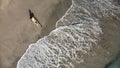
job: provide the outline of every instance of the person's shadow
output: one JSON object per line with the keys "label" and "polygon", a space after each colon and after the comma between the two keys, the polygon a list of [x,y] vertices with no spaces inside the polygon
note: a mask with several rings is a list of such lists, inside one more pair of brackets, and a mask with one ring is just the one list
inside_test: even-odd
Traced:
{"label": "person's shadow", "polygon": [[42,27],[41,23],[40,23],[36,17],[35,17],[33,12],[29,9],[28,8],[29,13],[29,17],[30,19],[35,18],[36,22],[37,20],[36,24],[38,24]]}
{"label": "person's shadow", "polygon": [[35,17],[33,12],[29,9],[28,8],[29,14],[29,18],[32,19],[30,18]]}

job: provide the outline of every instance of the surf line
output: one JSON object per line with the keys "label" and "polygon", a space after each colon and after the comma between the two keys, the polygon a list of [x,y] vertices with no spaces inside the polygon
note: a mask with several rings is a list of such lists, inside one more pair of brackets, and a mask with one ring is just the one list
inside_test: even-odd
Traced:
{"label": "surf line", "polygon": [[34,13],[29,9],[28,8],[29,13],[29,17],[33,23],[37,25],[38,26],[39,24],[42,28],[42,25],[34,15]]}

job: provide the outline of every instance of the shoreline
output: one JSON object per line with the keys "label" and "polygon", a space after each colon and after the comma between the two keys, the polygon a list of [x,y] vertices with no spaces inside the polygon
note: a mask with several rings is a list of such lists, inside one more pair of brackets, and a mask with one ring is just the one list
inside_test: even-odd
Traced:
{"label": "shoreline", "polygon": [[[1,36],[0,43],[1,44],[0,47],[0,68],[16,68],[17,63],[20,58],[31,43],[35,43],[38,39],[48,34],[49,34],[49,32],[55,28],[55,24],[58,19],[61,18],[62,14],[63,16],[64,14],[71,4],[72,3],[68,0],[69,1],[64,2],[64,0],[58,1],[54,0],[52,1],[46,0],[42,1],[36,1],[30,0],[29,2],[27,1],[22,1],[24,0],[18,1],[12,0],[12,2],[8,5],[10,6],[5,6],[5,8],[3,9],[0,8],[1,9],[0,14],[1,14],[0,19],[1,20],[0,27],[1,34],[0,35]],[[36,29],[36,27],[30,20],[28,16],[29,15],[27,11],[29,9],[30,9],[34,12],[35,16],[36,16],[43,26],[43,28],[42,29],[38,27]],[[55,6],[60,6],[57,8],[53,6]],[[57,10],[60,9],[62,10]],[[67,2],[67,4],[65,3]]]}

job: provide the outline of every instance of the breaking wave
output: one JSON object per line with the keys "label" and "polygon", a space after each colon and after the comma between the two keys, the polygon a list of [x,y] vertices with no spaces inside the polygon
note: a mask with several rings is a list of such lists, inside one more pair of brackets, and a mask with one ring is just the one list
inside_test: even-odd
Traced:
{"label": "breaking wave", "polygon": [[66,13],[61,19],[57,21],[56,25],[56,29],[51,32],[50,33],[49,35],[44,37],[40,39],[35,43],[30,45],[29,47],[23,56],[22,56],[17,65],[17,68],[76,68],[75,64],[78,64],[86,62],[85,59],[86,56],[92,56],[96,55],[95,49],[93,48],[99,49],[98,43],[100,39],[100,35],[103,33],[101,28],[100,27],[99,22],[99,18],[106,16],[112,15],[114,14],[115,16],[114,12],[118,11],[119,8],[112,4],[110,0],[92,0],[94,1],[88,0],[73,0],[71,6]]}

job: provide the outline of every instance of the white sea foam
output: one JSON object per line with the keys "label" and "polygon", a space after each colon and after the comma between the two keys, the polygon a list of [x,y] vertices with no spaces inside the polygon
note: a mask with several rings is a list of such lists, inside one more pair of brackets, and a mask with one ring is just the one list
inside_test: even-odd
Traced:
{"label": "white sea foam", "polygon": [[[84,56],[87,55],[95,54],[95,53],[92,49],[97,46],[98,43],[97,43],[100,38],[100,34],[102,34],[102,31],[99,25],[99,19],[96,18],[92,16],[90,11],[83,6],[80,6],[76,4],[77,3],[73,1],[73,2],[71,6],[66,13],[56,24],[56,26],[57,28],[51,32],[50,33],[49,35],[44,37],[37,41],[37,43],[31,44],[19,61],[17,65],[17,68],[74,68],[74,62],[77,63],[84,63],[85,61]],[[99,0],[95,0],[95,2],[97,1]],[[105,7],[101,7],[101,9],[103,8]],[[99,6],[101,6],[100,3]],[[110,2],[109,4],[111,5]],[[76,1],[78,0],[74,0]],[[104,0],[106,1],[108,0]],[[108,5],[107,7],[109,7]],[[102,10],[101,12],[103,12]],[[93,53],[90,53],[91,52]]]}

